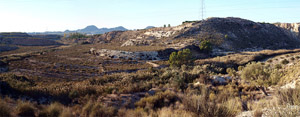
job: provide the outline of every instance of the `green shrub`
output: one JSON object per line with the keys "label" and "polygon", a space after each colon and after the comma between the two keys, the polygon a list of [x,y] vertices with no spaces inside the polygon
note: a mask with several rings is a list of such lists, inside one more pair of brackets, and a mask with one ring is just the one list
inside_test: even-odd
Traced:
{"label": "green shrub", "polygon": [[248,64],[247,64],[243,70],[242,70],[241,74],[241,78],[245,80],[247,80],[254,83],[254,84],[259,86],[263,86],[267,85],[266,82],[268,79],[269,81],[269,75],[271,75],[267,72],[266,71],[263,65],[259,62],[257,63],[253,62]]}
{"label": "green shrub", "polygon": [[209,53],[212,51],[212,45],[210,41],[205,40],[201,42],[199,46],[199,47],[202,52]]}
{"label": "green shrub", "polygon": [[241,78],[248,81],[252,83],[252,84],[257,86],[257,88],[261,89],[266,96],[267,94],[265,90],[265,87],[268,86],[273,85],[278,83],[280,79],[280,74],[277,69],[272,69],[268,67],[264,67],[260,62],[256,63],[257,62],[253,62],[246,65],[246,66],[241,73]]}
{"label": "green shrub", "polygon": [[192,63],[192,54],[190,50],[188,49],[183,49],[182,51],[174,52],[173,51],[169,58],[169,61],[168,61],[171,66],[174,67],[182,67],[180,66],[184,64],[188,64]]}
{"label": "green shrub", "polygon": [[77,39],[86,38],[88,37],[84,34],[78,33],[73,33],[69,34],[70,35],[66,38],[73,39]]}
{"label": "green shrub", "polygon": [[236,71],[232,68],[227,68],[226,71],[229,75],[235,77],[233,76],[237,76],[237,75]]}

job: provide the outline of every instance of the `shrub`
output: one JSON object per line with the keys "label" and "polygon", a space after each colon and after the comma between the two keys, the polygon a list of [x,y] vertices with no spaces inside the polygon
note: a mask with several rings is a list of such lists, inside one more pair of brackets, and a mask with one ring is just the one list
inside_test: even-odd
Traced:
{"label": "shrub", "polygon": [[201,117],[228,117],[235,116],[236,113],[230,110],[225,106],[224,105],[220,105],[213,101],[209,101],[208,98],[208,94],[203,95],[202,93],[202,95],[198,95],[188,96],[184,97],[183,102],[183,103],[185,110],[195,113]]}
{"label": "shrub", "polygon": [[113,117],[117,111],[114,107],[103,107],[103,106],[99,104],[95,104],[92,109],[90,115],[92,117]]}
{"label": "shrub", "polygon": [[286,59],[285,59],[280,62],[283,64],[288,64],[290,62]]}
{"label": "shrub", "polygon": [[35,111],[34,107],[31,103],[27,102],[19,102],[16,108],[16,114],[19,116],[35,116]]}
{"label": "shrub", "polygon": [[210,41],[205,40],[201,42],[199,46],[199,47],[202,52],[209,53],[212,51],[212,45]]}
{"label": "shrub", "polygon": [[100,104],[99,103],[95,103],[90,100],[83,108],[81,113],[83,117],[84,116],[99,117],[109,117],[114,116],[117,110],[113,107],[104,107]]}
{"label": "shrub", "polygon": [[10,111],[10,109],[5,102],[1,99],[0,100],[0,117],[10,117],[11,116]]}
{"label": "shrub", "polygon": [[233,76],[237,76],[237,75],[236,71],[232,68],[227,68],[226,71],[229,75],[235,77]]}
{"label": "shrub", "polygon": [[86,38],[88,37],[84,34],[78,33],[72,33],[66,38],[73,39],[77,39]]}
{"label": "shrub", "polygon": [[143,98],[134,104],[138,107],[152,109],[163,108],[161,107],[169,106],[171,104],[176,102],[178,98],[176,94],[174,92],[168,91],[164,91],[166,92],[160,92],[156,94],[153,96],[151,96]]}
{"label": "shrub", "polygon": [[296,89],[291,89],[279,90],[277,91],[278,99],[279,103],[283,105],[289,104],[292,105],[300,105],[300,89],[298,88]]}
{"label": "shrub", "polygon": [[56,103],[53,103],[46,108],[45,108],[39,113],[39,117],[56,117],[60,116],[63,110],[63,105],[60,104],[60,103],[54,102]]}
{"label": "shrub", "polygon": [[48,114],[46,115],[49,117],[57,117],[61,114],[63,109],[63,105],[62,105],[59,103],[52,103],[47,109]]}
{"label": "shrub", "polygon": [[294,61],[296,59],[293,57],[291,57],[290,60]]}
{"label": "shrub", "polygon": [[280,64],[276,64],[275,67],[277,69],[282,69],[282,66]]}
{"label": "shrub", "polygon": [[65,110],[64,108],[61,114],[60,117],[73,117],[72,112],[69,108],[65,108]]}
{"label": "shrub", "polygon": [[188,64],[192,63],[192,54],[190,50],[188,49],[183,49],[182,51],[174,52],[173,51],[169,58],[169,61],[168,61],[171,66],[174,67],[182,67],[180,66],[184,64]]}
{"label": "shrub", "polygon": [[257,117],[262,117],[263,113],[262,110],[255,110],[254,113],[254,115],[252,116]]}
{"label": "shrub", "polygon": [[266,61],[269,63],[272,63],[274,61],[270,59]]}
{"label": "shrub", "polygon": [[245,80],[249,81],[253,84],[257,86],[266,96],[267,94],[265,90],[265,87],[269,85],[271,81],[269,77],[270,77],[270,74],[266,68],[265,70],[265,67],[259,62],[257,63],[253,62],[246,65],[246,66],[241,73],[241,78]]}

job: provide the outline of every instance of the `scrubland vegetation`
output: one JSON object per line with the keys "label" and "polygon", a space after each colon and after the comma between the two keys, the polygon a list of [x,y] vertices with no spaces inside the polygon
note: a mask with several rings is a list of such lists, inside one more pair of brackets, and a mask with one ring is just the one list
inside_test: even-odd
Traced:
{"label": "scrubland vegetation", "polygon": [[[169,62],[172,67],[160,68],[150,68],[131,73],[125,73],[105,74],[101,76],[94,76],[87,79],[75,80],[42,80],[42,77],[33,77],[33,75],[20,75],[13,73],[2,73],[0,76],[1,97],[0,102],[0,116],[44,116],[55,117],[60,116],[64,117],[75,116],[89,116],[93,117],[120,116],[129,117],[138,116],[200,116],[202,117],[215,116],[229,117],[238,115],[245,111],[251,111],[253,116],[265,115],[272,116],[290,116],[299,115],[298,107],[300,103],[300,89],[297,87],[293,89],[280,89],[281,86],[294,80],[293,76],[299,73],[295,71],[299,65],[297,54],[286,56],[281,61],[288,60],[296,65],[291,69],[285,69],[287,65],[279,60],[278,64],[272,63],[279,57],[275,57],[264,62],[250,62],[247,64],[236,67],[228,63],[223,64],[213,63],[193,63],[189,50],[184,50],[171,54]],[[216,79],[214,76],[229,77],[224,81]],[[294,57],[294,61],[287,57]],[[58,72],[65,70],[61,68]],[[274,111],[279,113],[274,115]],[[36,58],[43,57],[38,55]],[[238,64],[233,61],[232,64]]]}
{"label": "scrubland vegetation", "polygon": [[[62,46],[16,46],[20,49],[0,53],[0,110],[0,117],[32,116],[41,117],[142,117],[146,116],[157,117],[214,117],[253,116],[257,117],[264,116],[289,116],[300,116],[300,89],[299,85],[300,49],[286,50],[281,48],[293,48],[298,47],[299,43],[284,31],[270,24],[260,24],[237,18],[212,18],[202,21],[185,21],[182,26],[174,27],[156,28],[133,31],[118,31],[95,35],[88,35],[77,33],[66,35],[59,42],[70,45]],[[118,50],[134,52],[139,51],[157,51],[154,55],[161,52],[167,59],[133,59],[110,56],[105,53],[92,53],[100,49]],[[129,46],[121,46],[130,39]],[[278,49],[280,50],[260,50],[261,48]],[[153,56],[143,54],[134,56]],[[273,32],[268,34],[264,32]],[[249,49],[251,51],[243,51]]]}

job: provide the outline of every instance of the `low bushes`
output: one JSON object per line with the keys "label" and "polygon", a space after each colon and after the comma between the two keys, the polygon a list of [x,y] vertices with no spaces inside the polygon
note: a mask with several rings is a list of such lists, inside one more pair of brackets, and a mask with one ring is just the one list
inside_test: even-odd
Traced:
{"label": "low bushes", "polygon": [[151,96],[143,98],[134,104],[138,107],[152,109],[162,108],[163,107],[168,106],[176,102],[178,99],[177,95],[173,92],[169,91],[164,91],[166,92],[160,92],[156,94],[153,96]]}
{"label": "low bushes", "polygon": [[11,111],[10,107],[7,106],[7,102],[6,104],[1,98],[0,100],[0,117],[10,117],[11,115]]}
{"label": "low bushes", "polygon": [[35,109],[33,105],[31,103],[27,102],[19,102],[16,108],[16,114],[19,116],[31,117],[35,116]]}

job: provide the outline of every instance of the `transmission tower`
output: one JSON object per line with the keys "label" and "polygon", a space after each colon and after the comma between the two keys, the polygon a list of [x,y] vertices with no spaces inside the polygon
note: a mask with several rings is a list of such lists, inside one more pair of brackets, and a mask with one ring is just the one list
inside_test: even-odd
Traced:
{"label": "transmission tower", "polygon": [[204,15],[205,5],[205,1],[203,0],[201,0],[201,19],[204,20]]}

